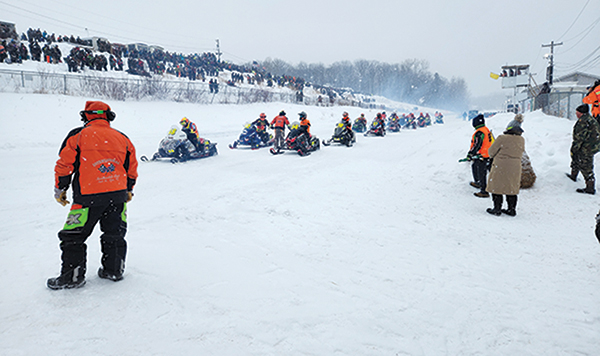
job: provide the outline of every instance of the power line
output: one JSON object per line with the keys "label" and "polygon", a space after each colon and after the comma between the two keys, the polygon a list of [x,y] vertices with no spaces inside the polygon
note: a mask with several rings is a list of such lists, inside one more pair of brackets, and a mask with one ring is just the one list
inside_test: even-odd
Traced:
{"label": "power line", "polygon": [[565,33],[558,38],[559,41],[564,35],[566,35],[569,31],[574,25],[581,15],[587,6],[589,4],[590,0],[588,0],[582,9],[573,22],[565,32]]}
{"label": "power line", "polygon": [[[588,27],[584,32],[587,31],[584,36],[579,39],[574,45],[564,51],[561,51],[561,54],[566,53],[573,49],[574,48],[589,35],[597,24],[600,23],[600,16],[596,21],[591,24],[593,25],[588,26]],[[583,32],[582,32],[578,35],[581,35]]]}
{"label": "power line", "polygon": [[[65,21],[43,14],[36,12],[8,3],[4,1],[0,1],[0,4],[3,4],[19,10],[25,13],[37,16],[66,26],[80,31],[83,28],[104,36],[108,36],[114,39],[136,42],[140,42],[140,38],[135,38],[109,32],[75,24],[75,23]],[[186,37],[188,36],[182,36],[178,34],[171,34],[170,37],[168,33],[169,39],[162,38],[164,43],[169,43],[170,46],[180,49],[184,49],[189,51],[206,50],[212,50],[215,48],[204,46],[200,47],[191,47],[188,43],[182,44],[174,41],[171,39],[176,38]],[[100,16],[109,19],[114,22],[120,22],[130,26],[141,28],[145,29],[146,28],[113,19],[105,16]],[[35,20],[35,18],[33,17],[20,14],[19,15]],[[187,37],[194,40],[197,41],[199,38],[193,37]],[[86,20],[87,21],[98,24],[97,22]],[[157,31],[164,35],[166,34],[163,32]],[[133,31],[134,35],[137,32]],[[142,36],[146,35],[144,32]],[[94,16],[98,16],[96,13]]]}

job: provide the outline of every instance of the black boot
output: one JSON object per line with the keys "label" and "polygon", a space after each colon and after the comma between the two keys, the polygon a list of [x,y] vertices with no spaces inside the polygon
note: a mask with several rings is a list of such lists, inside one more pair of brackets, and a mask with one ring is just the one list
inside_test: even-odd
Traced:
{"label": "black boot", "polygon": [[570,174],[566,173],[566,176],[573,181],[577,181],[577,176],[579,172],[578,170],[572,168],[571,172]]}
{"label": "black boot", "polygon": [[79,288],[85,285],[85,267],[81,266],[71,267],[67,269],[63,268],[63,271],[60,276],[53,278],[47,279],[47,287],[54,290],[66,289]]}
{"label": "black boot", "polygon": [[122,235],[113,235],[103,234],[101,239],[102,253],[103,253],[101,261],[102,266],[98,269],[98,276],[101,278],[108,279],[114,281],[118,281],[123,279],[123,275],[125,268],[125,261],[127,250],[127,243]]}
{"label": "black boot", "polygon": [[501,215],[501,208],[503,201],[503,196],[498,194],[492,194],[492,199],[494,207],[492,208],[488,208],[486,211],[490,214],[498,216]]}
{"label": "black boot", "polygon": [[505,214],[511,216],[516,216],[516,215],[517,195],[507,195],[507,197],[508,209],[503,209],[500,211]]}
{"label": "black boot", "polygon": [[100,278],[107,279],[114,281],[119,281],[123,279],[123,274],[119,273],[113,274],[108,272],[102,267],[100,267],[98,271],[98,275]]}
{"label": "black boot", "polygon": [[584,193],[594,195],[595,193],[595,179],[593,178],[589,178],[591,179],[586,180],[586,187],[584,188],[579,188],[575,190],[580,193]]}

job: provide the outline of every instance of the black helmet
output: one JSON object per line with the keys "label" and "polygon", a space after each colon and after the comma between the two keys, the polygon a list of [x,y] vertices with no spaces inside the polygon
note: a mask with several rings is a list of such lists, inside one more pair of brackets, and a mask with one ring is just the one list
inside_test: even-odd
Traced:
{"label": "black helmet", "polygon": [[286,115],[285,111],[281,110],[283,111],[280,111],[279,115],[282,116]]}
{"label": "black helmet", "polygon": [[299,113],[298,114],[300,118],[306,118],[307,116],[307,114],[303,111]]}

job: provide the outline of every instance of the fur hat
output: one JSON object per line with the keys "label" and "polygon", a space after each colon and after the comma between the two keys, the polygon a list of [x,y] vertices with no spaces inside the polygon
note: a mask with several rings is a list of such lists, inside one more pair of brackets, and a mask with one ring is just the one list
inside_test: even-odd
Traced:
{"label": "fur hat", "polygon": [[589,113],[589,105],[587,104],[582,104],[576,108],[576,111],[581,113],[585,114]]}
{"label": "fur hat", "polygon": [[476,128],[482,125],[485,125],[485,120],[483,114],[479,114],[472,119],[472,124],[474,128]]}
{"label": "fur hat", "polygon": [[518,114],[516,115],[515,115],[514,119],[509,122],[506,128],[506,132],[511,131],[518,131],[522,133],[524,131],[521,127],[522,121],[523,123],[523,118],[522,114]]}

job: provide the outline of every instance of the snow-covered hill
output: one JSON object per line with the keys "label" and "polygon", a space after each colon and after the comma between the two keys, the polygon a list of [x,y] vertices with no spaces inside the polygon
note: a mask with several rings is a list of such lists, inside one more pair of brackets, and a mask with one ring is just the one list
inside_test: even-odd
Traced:
{"label": "snow-covered hill", "polygon": [[[198,124],[201,136],[218,143],[219,156],[175,165],[152,162],[140,165],[134,201],[129,205],[129,250],[125,280],[113,284],[94,275],[99,265],[98,230],[88,240],[88,282],[82,290],[50,291],[44,282],[59,272],[60,256],[57,236],[68,211],[52,199],[53,169],[60,144],[69,130],[79,125],[78,111],[83,109],[85,98],[45,95],[2,93],[0,127],[0,212],[0,342],[2,355],[557,355],[597,355],[600,343],[600,246],[592,231],[599,197],[574,193],[584,183],[567,180],[572,122],[537,112],[524,115],[526,148],[538,177],[535,187],[520,192],[516,218],[486,214],[492,200],[473,197],[470,166],[456,161],[465,156],[473,130],[469,122],[447,115],[445,124],[376,138],[359,137],[355,147],[327,147],[305,158],[290,153],[273,157],[267,150],[229,150],[226,145],[236,139],[245,124],[264,112],[271,119],[283,108],[293,120],[302,109],[308,113],[314,135],[327,139],[345,109],[355,118],[362,112],[354,107],[321,108],[283,104],[206,106],[168,102],[108,102],[118,115],[113,126],[129,135],[140,154],[151,155],[170,126],[186,116]],[[512,117],[503,113],[487,120],[497,136]],[[376,111],[363,111],[370,120]]]}

